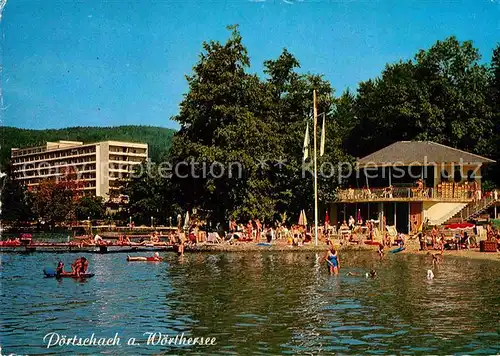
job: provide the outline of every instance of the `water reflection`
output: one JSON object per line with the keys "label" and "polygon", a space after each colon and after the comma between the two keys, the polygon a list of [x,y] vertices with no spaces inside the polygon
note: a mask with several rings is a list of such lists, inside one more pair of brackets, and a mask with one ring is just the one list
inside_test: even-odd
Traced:
{"label": "water reflection", "polygon": [[[233,253],[189,254],[182,258],[167,253],[167,263],[127,263],[124,254],[88,255],[95,277],[84,282],[67,279],[59,280],[41,278],[41,269],[45,266],[54,266],[60,258],[68,265],[79,255],[67,254],[10,255],[2,260],[1,280],[2,288],[1,303],[5,306],[1,318],[1,336],[4,352],[36,354],[46,352],[42,339],[47,332],[53,331],[86,337],[93,333],[109,337],[118,332],[123,340],[135,336],[142,346],[125,346],[111,349],[53,348],[50,353],[109,354],[161,354],[169,352],[256,354],[367,353],[500,353],[498,322],[499,297],[497,291],[500,273],[500,265],[494,262],[446,258],[435,272],[436,278],[429,282],[425,276],[431,260],[425,256],[394,255],[381,259],[371,253],[354,252],[341,254],[342,269],[340,276],[329,276],[322,254],[297,252],[281,253],[262,252],[258,253]],[[172,335],[183,332],[187,335],[217,337],[216,347],[182,347],[144,345],[146,331]],[[364,278],[364,273],[374,267],[379,275],[374,279]],[[348,271],[361,273],[362,277],[346,277]]]}

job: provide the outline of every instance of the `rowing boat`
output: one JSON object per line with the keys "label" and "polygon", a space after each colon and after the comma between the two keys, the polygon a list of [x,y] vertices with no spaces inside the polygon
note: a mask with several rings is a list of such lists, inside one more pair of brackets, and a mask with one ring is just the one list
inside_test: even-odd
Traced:
{"label": "rowing boat", "polygon": [[79,279],[90,278],[94,276],[96,274],[90,273],[85,273],[78,275],[69,273],[65,273],[58,275],[53,270],[49,269],[44,269],[43,271],[46,278],[72,278]]}

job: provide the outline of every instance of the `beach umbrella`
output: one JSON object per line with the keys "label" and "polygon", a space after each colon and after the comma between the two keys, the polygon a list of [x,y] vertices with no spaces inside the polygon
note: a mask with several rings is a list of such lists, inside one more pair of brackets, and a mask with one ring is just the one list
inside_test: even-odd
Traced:
{"label": "beach umbrella", "polygon": [[304,219],[303,212],[302,209],[299,216],[298,225],[304,225]]}
{"label": "beach umbrella", "polygon": [[325,225],[330,225],[330,220],[329,215],[327,210],[325,218]]}
{"label": "beach umbrella", "polygon": [[186,230],[189,226],[190,217],[189,216],[189,210],[186,214],[184,223],[184,227]]}
{"label": "beach umbrella", "polygon": [[305,210],[302,210],[303,218],[303,225],[306,226],[307,224],[307,219],[306,217]]}

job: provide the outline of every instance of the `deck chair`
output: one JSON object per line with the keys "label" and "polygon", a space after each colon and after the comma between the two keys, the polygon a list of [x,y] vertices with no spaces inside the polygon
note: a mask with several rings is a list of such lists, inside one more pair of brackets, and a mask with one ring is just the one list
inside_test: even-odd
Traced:
{"label": "deck chair", "polygon": [[214,233],[209,233],[207,239],[207,243],[221,243],[222,241],[222,240],[217,232],[212,232]]}
{"label": "deck chair", "polygon": [[391,246],[393,244],[397,236],[397,230],[395,226],[394,225],[392,226],[387,225],[386,228],[387,231],[391,242]]}

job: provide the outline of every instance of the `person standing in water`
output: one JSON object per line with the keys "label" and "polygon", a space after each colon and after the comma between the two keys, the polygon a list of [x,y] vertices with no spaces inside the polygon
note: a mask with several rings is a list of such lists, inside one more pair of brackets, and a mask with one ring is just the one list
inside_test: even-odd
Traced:
{"label": "person standing in water", "polygon": [[327,266],[329,271],[333,276],[333,274],[338,275],[340,267],[340,261],[337,252],[334,248],[328,249],[324,259],[327,261]]}
{"label": "person standing in water", "polygon": [[59,277],[64,274],[64,263],[61,261],[60,260],[56,269],[56,276]]}

